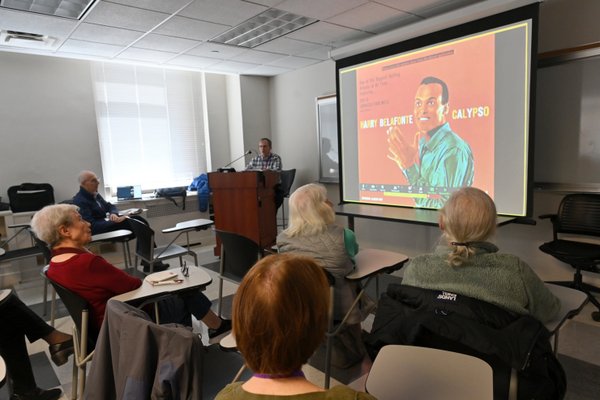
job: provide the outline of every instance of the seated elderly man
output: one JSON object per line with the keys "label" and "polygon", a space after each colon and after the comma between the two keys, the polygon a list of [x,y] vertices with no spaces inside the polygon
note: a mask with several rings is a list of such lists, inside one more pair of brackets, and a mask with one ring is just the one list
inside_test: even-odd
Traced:
{"label": "seated elderly man", "polygon": [[[80,186],[79,192],[73,198],[73,203],[79,207],[79,212],[84,220],[90,223],[93,235],[122,229],[126,229],[132,231],[129,218],[123,216],[119,216],[119,212],[116,206],[107,201],[98,193],[98,189],[100,180],[94,172],[86,170],[80,172],[78,179]],[[154,263],[154,270],[158,271],[167,269],[169,265],[161,262]],[[129,217],[138,220],[149,226],[148,222],[140,216]],[[149,270],[148,262],[142,261],[145,271]]]}

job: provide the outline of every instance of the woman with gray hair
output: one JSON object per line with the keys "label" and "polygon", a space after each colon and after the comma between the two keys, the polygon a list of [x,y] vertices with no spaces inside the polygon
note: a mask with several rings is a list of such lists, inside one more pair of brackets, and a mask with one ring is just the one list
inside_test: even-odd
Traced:
{"label": "woman with gray hair", "polygon": [[[354,233],[335,224],[335,214],[331,203],[328,199],[325,187],[319,184],[310,183],[299,188],[289,197],[289,214],[290,218],[289,227],[277,236],[277,244],[280,253],[291,252],[311,257],[322,267],[332,274],[335,279],[334,298],[334,319],[340,321],[350,308],[357,295],[357,288],[355,284],[345,279],[346,275],[354,269],[353,257],[358,253],[358,246]],[[355,349],[354,356],[346,351],[346,358],[339,352],[334,351],[333,363],[340,367],[346,367],[362,359],[362,346],[360,342],[360,323],[362,318],[360,309],[354,308],[347,321],[349,336],[353,336],[359,349]]]}
{"label": "woman with gray hair", "polygon": [[[112,297],[138,288],[142,283],[140,279],[129,275],[111,264],[101,257],[90,252],[84,247],[91,241],[91,232],[90,223],[82,219],[77,206],[66,204],[48,205],[35,214],[31,222],[31,227],[38,237],[49,245],[52,251],[52,256],[47,273],[49,278],[77,294],[90,304],[92,320],[96,329],[100,328],[103,320],[107,301]],[[166,310],[175,312],[162,313],[166,322],[190,323],[189,317],[190,313],[209,327],[209,336],[213,338],[231,329],[231,321],[222,319],[210,310],[211,302],[200,291],[168,298],[170,307]]]}
{"label": "woman with gray hair", "polygon": [[494,202],[485,192],[473,187],[464,187],[453,193],[440,211],[439,227],[442,231],[442,238],[446,243],[437,247],[434,253],[415,257],[404,269],[402,284],[426,289],[443,290],[478,299],[520,314],[531,315],[543,323],[555,317],[560,309],[560,301],[547,289],[542,281],[526,263],[514,255],[498,253],[498,247],[489,242],[496,229],[496,210]]}

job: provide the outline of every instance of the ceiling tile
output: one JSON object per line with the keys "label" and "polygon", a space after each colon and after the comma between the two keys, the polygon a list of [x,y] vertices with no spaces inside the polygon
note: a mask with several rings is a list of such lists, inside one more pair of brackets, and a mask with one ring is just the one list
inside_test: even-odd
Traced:
{"label": "ceiling tile", "polygon": [[130,7],[112,3],[100,2],[90,12],[85,18],[85,22],[134,30],[145,31],[152,29],[166,18],[168,17],[168,14],[145,10],[133,7]]}
{"label": "ceiling tile", "polygon": [[211,65],[210,70],[230,73],[242,73],[247,70],[255,68],[258,64],[245,63],[230,61],[224,61],[217,64]]}
{"label": "ceiling tile", "polygon": [[302,15],[323,20],[337,15],[368,2],[368,0],[330,0],[326,1],[320,0],[304,0],[300,1],[296,0],[287,0],[282,3],[277,5],[277,8],[283,10]]}
{"label": "ceiling tile", "polygon": [[63,52],[68,53],[75,53],[79,54],[101,56],[111,58],[124,48],[123,47],[114,45],[84,41],[69,39],[60,47],[58,54]]}
{"label": "ceiling tile", "polygon": [[246,70],[245,74],[252,75],[274,76],[280,74],[292,71],[291,69],[265,65],[263,65],[247,70]]}
{"label": "ceiling tile", "polygon": [[185,16],[205,21],[211,21],[211,22],[234,26],[264,11],[269,7],[267,7],[238,0],[204,0],[194,2],[181,11],[178,15]]}
{"label": "ceiling tile", "polygon": [[256,47],[255,49],[279,53],[289,55],[312,51],[320,47],[320,44],[311,43],[304,41],[292,39],[287,37],[278,38]]}
{"label": "ceiling tile", "polygon": [[149,10],[172,14],[183,6],[192,0],[124,0],[106,0],[109,2],[132,6],[144,9]]}
{"label": "ceiling tile", "polygon": [[321,60],[318,60],[300,57],[290,56],[278,59],[268,64],[277,67],[289,68],[293,69],[306,67],[306,66],[321,62]]}
{"label": "ceiling tile", "polygon": [[260,4],[265,6],[272,7],[276,7],[278,4],[283,3],[284,0],[243,0],[244,2]]}
{"label": "ceiling tile", "polygon": [[176,56],[176,53],[164,52],[152,50],[136,48],[128,48],[116,57],[118,59],[124,59],[149,62],[163,63],[171,59]]}
{"label": "ceiling tile", "polygon": [[285,56],[281,54],[254,50],[248,50],[235,56],[230,59],[233,61],[244,62],[258,64],[267,64],[275,60],[280,59]]}
{"label": "ceiling tile", "polygon": [[0,27],[1,29],[40,34],[52,36],[61,39],[65,39],[68,35],[77,25],[78,21],[63,18],[47,16],[28,12],[15,11],[4,9],[0,9]]}
{"label": "ceiling tile", "polygon": [[483,1],[484,0],[446,0],[444,1],[439,1],[429,5],[420,7],[415,9],[414,12],[415,14],[425,18],[431,17],[452,11],[475,3]]}
{"label": "ceiling tile", "polygon": [[336,47],[340,46],[343,42],[360,40],[372,36],[371,34],[349,28],[343,27],[325,22],[318,22],[302,29],[288,34],[287,37],[321,44],[330,45]]}
{"label": "ceiling tile", "polygon": [[201,42],[193,40],[174,37],[155,34],[148,34],[133,45],[132,47],[179,53],[187,50],[201,43]]}
{"label": "ceiling tile", "polygon": [[348,11],[328,19],[327,21],[339,25],[374,33],[380,33],[421,19],[418,17],[386,6],[375,3],[367,3]]}
{"label": "ceiling tile", "polygon": [[438,3],[441,1],[453,1],[451,0],[377,0],[377,3],[391,7],[401,11],[412,12],[416,9],[429,6],[433,4]]}
{"label": "ceiling tile", "polygon": [[215,43],[206,42],[190,50],[185,54],[223,59],[228,59],[246,51],[246,49],[234,46],[224,45]]}
{"label": "ceiling tile", "polygon": [[156,33],[190,39],[201,40],[207,40],[221,33],[229,28],[229,26],[202,21],[184,17],[175,16],[155,30],[154,33]]}
{"label": "ceiling tile", "polygon": [[333,48],[329,46],[324,46],[318,45],[318,48],[315,49],[304,53],[299,53],[296,55],[301,56],[306,58],[310,58],[322,60],[326,60],[330,59],[330,57],[329,53]]}
{"label": "ceiling tile", "polygon": [[82,23],[77,28],[70,36],[71,39],[83,40],[93,42],[126,46],[130,44],[144,34],[143,32],[127,30],[126,29],[110,27],[86,23]]}
{"label": "ceiling tile", "polygon": [[167,64],[174,65],[189,67],[200,68],[205,68],[209,66],[220,62],[220,60],[212,58],[201,57],[189,55],[181,55],[167,62]]}

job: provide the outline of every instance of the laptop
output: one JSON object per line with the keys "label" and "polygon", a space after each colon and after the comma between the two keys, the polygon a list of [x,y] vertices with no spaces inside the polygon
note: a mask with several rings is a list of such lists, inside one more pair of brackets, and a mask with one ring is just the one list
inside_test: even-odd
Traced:
{"label": "laptop", "polygon": [[142,199],[142,194],[141,185],[134,185],[132,186],[127,186],[117,187],[117,200],[123,200]]}

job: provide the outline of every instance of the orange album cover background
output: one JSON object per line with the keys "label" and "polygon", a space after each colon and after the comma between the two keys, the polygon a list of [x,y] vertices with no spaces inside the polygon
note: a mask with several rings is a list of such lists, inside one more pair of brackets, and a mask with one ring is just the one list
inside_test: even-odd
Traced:
{"label": "orange album cover background", "polygon": [[[421,80],[432,75],[447,83],[449,94],[449,111],[445,118],[451,129],[471,146],[474,159],[474,181],[473,185],[485,191],[493,198],[494,178],[494,105],[495,60],[494,35],[486,35],[459,42],[438,46],[405,56],[399,56],[357,71],[359,183],[407,185],[405,177],[394,161],[388,159],[387,129],[391,126],[398,126],[404,135],[411,137],[418,131],[412,118],[414,97]],[[404,205],[414,205],[413,199],[387,197],[383,202]],[[477,115],[469,115],[469,111],[475,111]]]}

